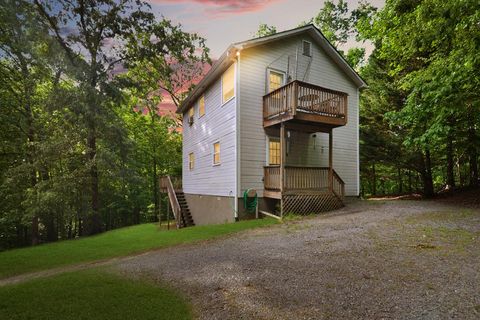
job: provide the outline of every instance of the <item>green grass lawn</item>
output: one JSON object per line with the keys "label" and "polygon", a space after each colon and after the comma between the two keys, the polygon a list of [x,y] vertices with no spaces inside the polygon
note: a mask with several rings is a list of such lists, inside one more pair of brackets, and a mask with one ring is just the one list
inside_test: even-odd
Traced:
{"label": "green grass lawn", "polygon": [[33,280],[20,284],[0,287],[0,319],[8,320],[23,319],[47,320],[52,319],[75,320],[86,319],[90,320],[99,319],[188,319],[192,318],[190,307],[178,294],[169,289],[156,286],[143,281],[135,281],[97,269],[91,269],[85,271],[61,274],[56,276]]}
{"label": "green grass lawn", "polygon": [[26,248],[0,252],[0,279],[15,275],[58,267],[128,255],[153,249],[160,248],[218,237],[247,229],[269,225],[277,223],[275,219],[265,218],[265,219],[242,221],[235,223],[217,225],[199,226],[177,230],[161,230],[156,224],[145,224],[111,231],[95,236]]}

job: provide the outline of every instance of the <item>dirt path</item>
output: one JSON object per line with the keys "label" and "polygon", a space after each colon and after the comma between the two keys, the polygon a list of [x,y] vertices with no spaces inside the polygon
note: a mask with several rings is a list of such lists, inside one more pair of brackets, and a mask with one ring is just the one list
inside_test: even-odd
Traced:
{"label": "dirt path", "polygon": [[183,291],[193,302],[197,316],[201,319],[401,319],[479,319],[480,312],[480,210],[464,209],[446,204],[423,201],[393,201],[389,202],[353,202],[346,208],[335,213],[264,229],[252,230],[233,237],[190,246],[166,249],[117,263],[118,271],[130,277],[148,277],[161,283],[167,282]]}
{"label": "dirt path", "polygon": [[0,287],[8,285],[16,284],[24,282],[35,279],[47,277],[57,275],[62,273],[78,271],[96,267],[99,267],[109,265],[123,261],[127,261],[130,259],[136,258],[147,253],[142,253],[129,256],[119,257],[103,260],[66,266],[45,270],[34,272],[21,274],[16,276],[0,279]]}

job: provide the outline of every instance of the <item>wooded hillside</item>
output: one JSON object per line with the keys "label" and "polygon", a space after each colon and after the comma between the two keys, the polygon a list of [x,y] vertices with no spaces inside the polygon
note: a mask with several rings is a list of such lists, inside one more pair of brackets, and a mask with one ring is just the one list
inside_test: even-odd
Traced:
{"label": "wooded hillside", "polygon": [[121,1],[100,0],[96,1],[51,1],[5,0],[0,4],[0,123],[1,127],[0,172],[0,249],[93,234],[114,228],[158,219],[160,203],[158,188],[158,175],[168,173],[178,173],[181,169],[181,138],[176,129],[178,125],[175,117],[161,116],[156,107],[167,93],[177,103],[188,90],[188,83],[202,72],[204,63],[208,62],[208,50],[199,36],[183,32],[180,27],[167,20],[157,20],[147,3],[135,0]]}

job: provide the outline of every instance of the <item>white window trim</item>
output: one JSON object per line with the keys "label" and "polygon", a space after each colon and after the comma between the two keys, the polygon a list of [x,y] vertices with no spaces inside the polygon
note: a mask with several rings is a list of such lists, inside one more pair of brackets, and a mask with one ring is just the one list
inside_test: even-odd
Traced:
{"label": "white window trim", "polygon": [[[221,144],[219,140],[212,143],[212,166],[217,166],[221,165]],[[219,153],[220,159],[218,163],[215,163],[215,159],[214,161],[215,155],[215,144],[219,143],[220,147]]]}
{"label": "white window trim", "polygon": [[270,91],[270,73],[273,72],[278,73],[283,75],[283,77],[282,86],[286,85],[287,77],[287,76],[286,72],[278,69],[271,68],[267,68],[266,81],[266,92],[267,94],[272,91]]}
{"label": "white window trim", "polygon": [[[225,70],[222,74],[220,82],[220,91],[221,107],[228,103],[232,100],[235,99],[237,93],[236,90],[237,90],[236,85],[237,66],[237,65],[238,64],[234,63]],[[223,101],[223,79],[225,72],[233,65],[234,65],[234,69],[233,82],[234,80],[233,88],[234,92],[233,96],[224,102]]]}
{"label": "white window trim", "polygon": [[[312,53],[313,46],[312,42],[306,40],[302,40],[302,55],[309,57],[312,57],[313,53],[313,51]],[[304,43],[309,43],[310,45],[310,55],[306,55],[304,52]]]}

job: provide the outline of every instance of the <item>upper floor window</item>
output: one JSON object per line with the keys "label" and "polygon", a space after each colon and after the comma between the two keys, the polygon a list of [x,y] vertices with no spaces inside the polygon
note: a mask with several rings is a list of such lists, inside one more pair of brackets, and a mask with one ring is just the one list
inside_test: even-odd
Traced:
{"label": "upper floor window", "polygon": [[194,121],[194,108],[193,106],[189,109],[188,114],[188,121],[190,125],[192,125]]}
{"label": "upper floor window", "polygon": [[285,74],[281,72],[270,70],[269,69],[268,76],[268,92],[271,92],[283,86],[285,81]]}
{"label": "upper floor window", "polygon": [[201,116],[205,115],[205,97],[206,96],[202,95],[199,100],[198,104],[199,112],[199,117],[203,117]]}
{"label": "upper floor window", "polygon": [[216,165],[220,164],[220,142],[215,142],[213,146],[213,164]]}
{"label": "upper floor window", "polygon": [[304,40],[302,41],[303,55],[310,57],[312,56],[311,47],[312,46],[311,42],[309,42]]}
{"label": "upper floor window", "polygon": [[225,72],[222,76],[221,84],[222,86],[222,104],[226,102],[235,96],[235,66],[233,63]]}
{"label": "upper floor window", "polygon": [[191,172],[194,168],[194,166],[195,158],[194,153],[190,153],[189,156],[189,169]]}

